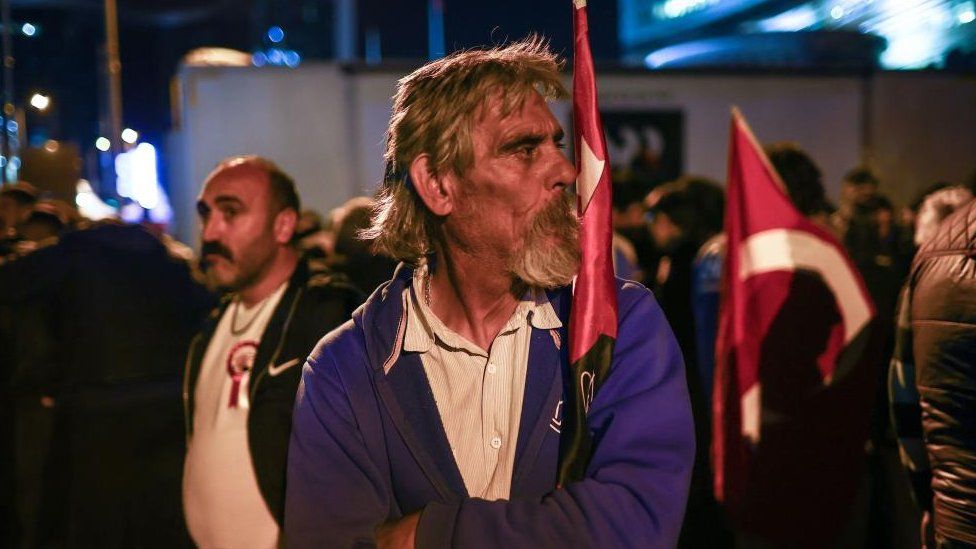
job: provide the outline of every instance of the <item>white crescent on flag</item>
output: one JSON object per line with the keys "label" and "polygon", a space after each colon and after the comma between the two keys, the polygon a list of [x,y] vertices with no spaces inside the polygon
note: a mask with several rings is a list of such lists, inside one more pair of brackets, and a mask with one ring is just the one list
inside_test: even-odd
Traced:
{"label": "white crescent on flag", "polygon": [[801,269],[817,272],[836,298],[843,320],[845,335],[844,344],[850,343],[854,338],[871,319],[871,307],[857,286],[856,275],[836,248],[805,232],[786,229],[775,229],[760,232],[751,236],[742,244],[740,256],[741,260],[740,279],[746,279],[757,274],[775,271],[793,271]]}
{"label": "white crescent on flag", "polygon": [[606,162],[607,161],[599,159],[590,147],[585,138],[580,140],[581,144],[580,165],[580,171],[577,178],[577,192],[580,199],[580,215],[584,214],[602,175]]}

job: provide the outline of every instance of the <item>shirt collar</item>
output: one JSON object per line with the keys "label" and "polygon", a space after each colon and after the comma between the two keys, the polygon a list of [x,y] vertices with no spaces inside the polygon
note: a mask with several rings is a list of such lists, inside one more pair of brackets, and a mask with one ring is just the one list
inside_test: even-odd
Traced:
{"label": "shirt collar", "polygon": [[[427,306],[424,295],[427,272],[427,264],[421,264],[414,272],[412,284],[405,289],[407,306],[407,322],[403,346],[403,351],[423,353],[429,351],[436,338],[448,347],[479,355],[485,355],[485,350],[481,349],[443,324]],[[499,333],[503,334],[516,330],[528,319],[528,323],[535,329],[557,329],[563,325],[548,299],[546,292],[538,288],[531,288],[524,295],[512,316]]]}

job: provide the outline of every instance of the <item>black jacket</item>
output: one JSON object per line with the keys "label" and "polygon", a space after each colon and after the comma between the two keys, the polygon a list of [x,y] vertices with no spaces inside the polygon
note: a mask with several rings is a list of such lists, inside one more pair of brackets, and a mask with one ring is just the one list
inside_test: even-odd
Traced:
{"label": "black jacket", "polygon": [[[363,300],[363,296],[343,277],[332,272],[315,270],[303,259],[298,265],[265,330],[256,355],[249,386],[248,442],[259,488],[264,499],[279,525],[283,523],[286,458],[291,428],[292,410],[303,364],[316,343],[328,332],[347,320],[353,311]],[[231,301],[228,295],[211,314],[202,330],[192,341],[187,357],[183,394],[187,438],[192,437],[195,389],[204,355],[220,319]]]}
{"label": "black jacket", "polygon": [[976,443],[976,201],[972,201],[943,222],[936,236],[920,250],[913,265],[910,279],[913,349],[917,371],[917,384],[921,401],[923,434],[932,469],[936,536],[946,540],[976,544]]}

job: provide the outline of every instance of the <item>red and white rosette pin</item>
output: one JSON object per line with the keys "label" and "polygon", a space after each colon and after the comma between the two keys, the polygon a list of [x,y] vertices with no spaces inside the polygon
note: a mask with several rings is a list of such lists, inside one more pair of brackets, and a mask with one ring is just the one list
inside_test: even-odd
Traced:
{"label": "red and white rosette pin", "polygon": [[244,374],[251,371],[254,363],[258,348],[257,342],[248,340],[237,343],[233,346],[228,354],[227,363],[227,370],[232,380],[232,384],[229,402],[229,408],[238,408],[239,395],[241,384]]}

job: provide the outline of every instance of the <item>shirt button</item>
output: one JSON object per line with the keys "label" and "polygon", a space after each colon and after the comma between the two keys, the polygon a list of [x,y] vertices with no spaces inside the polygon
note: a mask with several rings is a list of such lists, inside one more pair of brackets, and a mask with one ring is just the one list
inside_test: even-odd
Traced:
{"label": "shirt button", "polygon": [[492,438],[490,442],[491,447],[495,449],[499,449],[501,445],[501,441],[500,437],[495,436],[497,437]]}
{"label": "shirt button", "polygon": [[487,372],[490,374],[495,374],[497,370],[497,366],[492,362],[489,362],[487,366]]}

